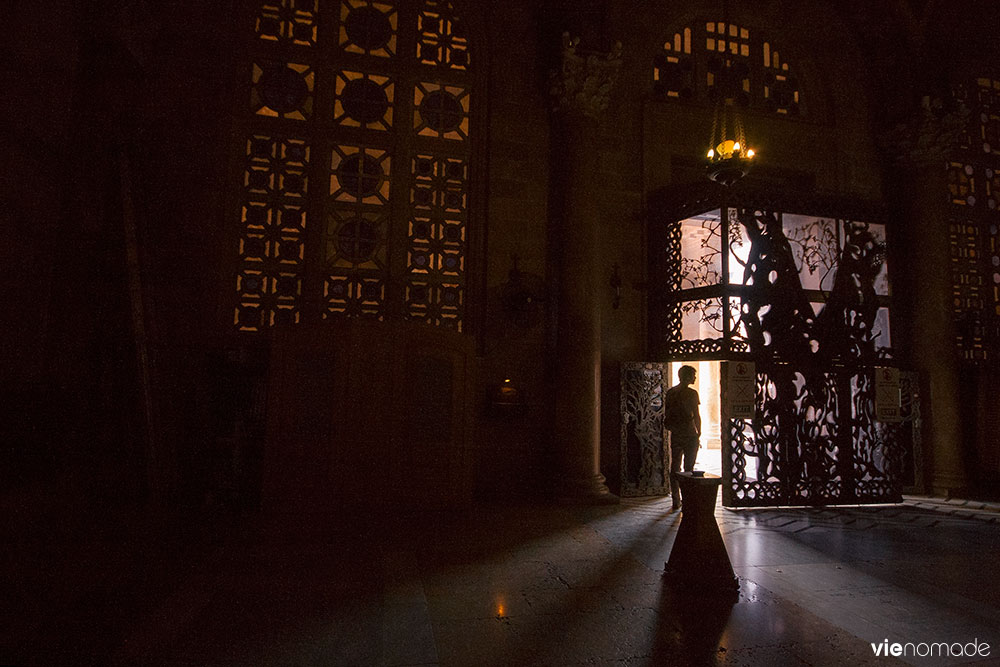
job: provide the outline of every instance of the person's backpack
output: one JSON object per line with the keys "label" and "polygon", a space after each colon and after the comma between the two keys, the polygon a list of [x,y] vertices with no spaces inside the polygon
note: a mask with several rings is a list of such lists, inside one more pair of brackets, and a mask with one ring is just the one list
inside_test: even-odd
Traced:
{"label": "person's backpack", "polygon": [[673,388],[667,391],[664,400],[664,410],[663,425],[665,429],[672,431],[676,431],[684,429],[691,423],[692,418],[688,411],[683,405],[681,399],[680,392]]}

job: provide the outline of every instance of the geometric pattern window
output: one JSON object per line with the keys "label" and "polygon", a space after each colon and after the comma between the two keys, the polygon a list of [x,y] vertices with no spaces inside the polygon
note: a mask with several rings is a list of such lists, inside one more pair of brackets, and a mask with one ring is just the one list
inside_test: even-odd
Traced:
{"label": "geometric pattern window", "polygon": [[982,363],[995,357],[1000,351],[1000,221],[1000,80],[980,77],[955,86],[954,95],[970,112],[967,125],[963,128],[944,165],[947,179],[947,200],[951,206],[948,230],[951,253],[952,307],[956,328],[956,350],[962,360],[971,363]]}
{"label": "geometric pattern window", "polygon": [[383,0],[257,0],[245,73],[246,103],[240,112],[242,172],[238,209],[238,260],[234,322],[238,331],[259,332],[277,324],[339,317],[404,318],[463,331],[465,320],[471,120],[473,98],[471,50],[464,23],[448,0],[405,3]]}
{"label": "geometric pattern window", "polygon": [[302,286],[310,148],[304,139],[255,133],[246,140],[241,221],[242,232],[238,243],[240,267],[237,277],[237,289],[240,297],[235,316],[235,324],[242,330],[256,330],[279,323],[299,321]]}
{"label": "geometric pattern window", "polygon": [[781,115],[798,116],[803,114],[799,84],[788,62],[770,42],[759,39],[746,28],[730,23],[718,21],[696,24],[694,28],[687,27],[671,36],[663,45],[662,51],[654,57],[652,72],[654,94],[657,98],[715,101],[719,90],[731,91],[737,104],[744,107],[761,108]]}

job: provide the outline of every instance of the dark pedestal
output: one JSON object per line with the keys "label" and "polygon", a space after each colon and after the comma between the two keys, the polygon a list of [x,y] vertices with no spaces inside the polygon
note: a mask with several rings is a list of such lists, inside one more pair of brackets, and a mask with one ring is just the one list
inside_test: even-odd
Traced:
{"label": "dark pedestal", "polygon": [[665,574],[674,586],[701,590],[710,589],[737,590],[738,584],[714,515],[716,498],[721,482],[721,477],[709,474],[699,475],[687,472],[679,472],[678,477],[683,503],[683,513],[678,532],[665,568]]}

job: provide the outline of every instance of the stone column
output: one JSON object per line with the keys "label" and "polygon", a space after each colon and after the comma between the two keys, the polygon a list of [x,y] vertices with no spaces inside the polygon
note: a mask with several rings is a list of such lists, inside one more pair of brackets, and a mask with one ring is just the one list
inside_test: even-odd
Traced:
{"label": "stone column", "polygon": [[561,497],[567,500],[601,503],[618,502],[610,492],[599,469],[600,449],[601,325],[600,316],[603,272],[600,247],[600,187],[597,153],[598,145],[597,130],[620,66],[620,44],[609,54],[577,54],[577,42],[564,33],[560,70],[553,73],[551,90],[555,104],[554,131],[552,151],[554,196],[549,241],[554,246],[558,264],[557,331],[554,432]]}
{"label": "stone column", "polygon": [[948,496],[962,493],[968,482],[963,462],[964,425],[961,419],[961,369],[955,348],[956,326],[953,310],[951,251],[949,233],[948,189],[944,162],[964,120],[963,114],[935,115],[926,103],[910,122],[895,129],[889,143],[896,158],[897,204],[901,218],[896,228],[900,230],[891,241],[895,249],[896,266],[891,266],[897,310],[894,322],[902,328],[906,339],[908,358],[920,372],[921,407],[925,460],[931,471],[924,481],[932,493]]}

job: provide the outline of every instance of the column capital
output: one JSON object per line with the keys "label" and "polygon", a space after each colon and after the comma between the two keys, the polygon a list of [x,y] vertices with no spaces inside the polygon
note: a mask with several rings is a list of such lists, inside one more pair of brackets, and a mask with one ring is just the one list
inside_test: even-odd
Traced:
{"label": "column capital", "polygon": [[945,111],[940,101],[926,96],[921,101],[920,108],[907,120],[898,124],[883,136],[881,143],[891,159],[897,164],[921,167],[930,166],[945,159],[960,139],[962,132],[966,129],[970,111],[964,104],[951,111]]}
{"label": "column capital", "polygon": [[553,99],[554,109],[580,113],[590,118],[599,119],[609,104],[611,90],[616,83],[622,62],[622,45],[617,41],[609,53],[578,53],[580,39],[571,37],[567,31],[562,36],[562,46],[560,56],[560,67],[550,73],[550,93]]}

